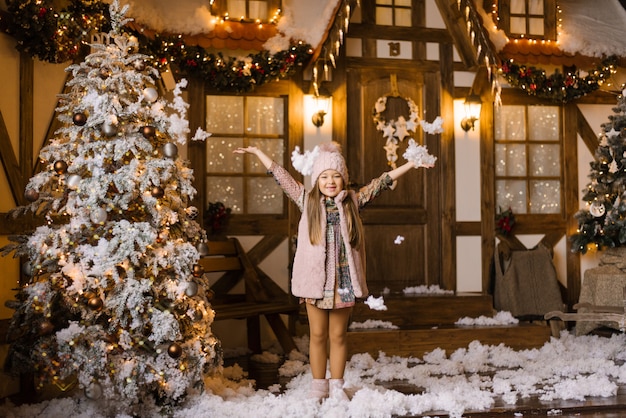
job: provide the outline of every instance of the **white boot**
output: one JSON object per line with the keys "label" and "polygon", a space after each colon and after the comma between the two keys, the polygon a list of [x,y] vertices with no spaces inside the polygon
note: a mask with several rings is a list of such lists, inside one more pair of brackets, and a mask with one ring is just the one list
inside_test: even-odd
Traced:
{"label": "white boot", "polygon": [[344,379],[330,379],[329,390],[329,394],[330,398],[342,401],[348,401],[350,400],[343,388],[344,384]]}
{"label": "white boot", "polygon": [[329,393],[329,383],[328,379],[312,379],[311,386],[309,392],[309,398],[313,398],[315,399],[322,400],[328,397]]}

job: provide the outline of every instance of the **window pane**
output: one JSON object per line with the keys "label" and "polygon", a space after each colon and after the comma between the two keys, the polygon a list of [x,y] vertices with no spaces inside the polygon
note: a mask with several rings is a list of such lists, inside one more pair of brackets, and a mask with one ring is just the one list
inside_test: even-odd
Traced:
{"label": "window pane", "polygon": [[213,133],[228,133],[243,134],[243,97],[231,96],[207,96],[206,101],[206,110],[207,114],[206,121],[206,131]]}
{"label": "window pane", "polygon": [[234,154],[233,150],[244,145],[243,138],[221,138],[211,136],[206,139],[207,160],[207,173],[241,173],[243,170],[243,155],[239,154]]}
{"label": "window pane", "polygon": [[498,180],[496,183],[497,206],[501,208],[511,208],[514,213],[523,214],[527,213],[526,202],[526,182],[521,180]]}
{"label": "window pane", "polygon": [[522,144],[496,144],[496,176],[526,176],[527,171],[526,168],[526,147]]}
{"label": "window pane", "polygon": [[248,97],[248,134],[267,134],[282,135],[284,123],[284,100],[281,98],[265,97]]}
{"label": "window pane", "polygon": [[409,9],[395,9],[395,25],[397,26],[410,27],[411,25],[411,10]]}
{"label": "window pane", "polygon": [[269,21],[268,10],[268,6],[266,1],[258,1],[250,0],[249,3],[249,11],[248,18],[253,19],[259,19],[263,21]]}
{"label": "window pane", "polygon": [[518,34],[526,34],[526,18],[520,17],[511,17],[510,22],[510,29],[511,33]]}
{"label": "window pane", "polygon": [[544,214],[551,213],[560,213],[560,181],[556,180],[552,180],[548,181],[530,181],[530,207],[531,213],[540,213]]}
{"label": "window pane", "polygon": [[376,4],[379,5],[390,5],[392,4],[392,0],[376,0]]}
{"label": "window pane", "polygon": [[[278,163],[278,164],[283,165],[284,159],[284,139],[260,139],[256,138],[249,141],[250,146],[254,146],[264,151],[270,158]],[[258,158],[254,156],[248,156],[247,160],[246,169],[247,173],[265,173],[268,171],[263,164],[261,164]]]}
{"label": "window pane", "polygon": [[223,202],[226,207],[230,207],[233,213],[243,213],[243,179],[239,177],[213,177],[208,179],[207,184],[207,202],[215,202],[219,201]]}
{"label": "window pane", "polygon": [[529,140],[558,141],[560,137],[559,130],[559,108],[555,106],[528,106],[528,118],[533,123],[529,125]]}
{"label": "window pane", "polygon": [[397,6],[411,7],[412,6],[411,1],[412,0],[396,0],[394,4]]}
{"label": "window pane", "polygon": [[495,106],[494,128],[495,138],[497,140],[517,140],[521,141],[526,139],[525,126],[526,126],[525,113],[525,106]]}
{"label": "window pane", "polygon": [[529,26],[528,33],[532,35],[543,35],[544,33],[544,19],[540,18],[530,18],[529,21]]}
{"label": "window pane", "polygon": [[545,144],[529,145],[530,161],[530,176],[545,176],[560,177],[560,146],[556,144],[552,145]]}
{"label": "window pane", "polygon": [[263,178],[250,178],[247,180],[248,188],[248,193],[247,200],[248,204],[247,213],[256,214],[283,214],[283,193],[281,188],[272,177],[265,177]]}
{"label": "window pane", "polygon": [[246,17],[246,0],[227,0],[227,11],[230,17],[239,18],[242,16]]}
{"label": "window pane", "polygon": [[510,12],[514,14],[526,14],[525,1],[526,0],[511,0],[510,7]]}
{"label": "window pane", "polygon": [[543,15],[544,13],[544,1],[546,0],[529,0],[529,14],[532,15]]}
{"label": "window pane", "polygon": [[383,8],[377,7],[376,10],[376,24],[379,25],[386,25],[390,26],[393,25],[392,14],[392,9],[388,8]]}

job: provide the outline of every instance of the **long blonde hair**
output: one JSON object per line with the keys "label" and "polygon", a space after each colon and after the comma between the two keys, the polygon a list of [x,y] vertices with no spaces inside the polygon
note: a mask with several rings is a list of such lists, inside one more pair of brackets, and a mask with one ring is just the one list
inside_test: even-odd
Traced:
{"label": "long blonde hair", "polygon": [[[322,210],[320,202],[323,196],[318,187],[313,187],[309,194],[308,192],[306,209],[307,211],[309,236],[311,244],[316,245],[325,241],[325,237],[323,237],[322,223],[327,221],[322,219]],[[346,220],[350,244],[354,248],[359,247],[363,241],[364,232],[362,223],[359,215],[357,206],[351,197],[347,196],[342,202]]]}

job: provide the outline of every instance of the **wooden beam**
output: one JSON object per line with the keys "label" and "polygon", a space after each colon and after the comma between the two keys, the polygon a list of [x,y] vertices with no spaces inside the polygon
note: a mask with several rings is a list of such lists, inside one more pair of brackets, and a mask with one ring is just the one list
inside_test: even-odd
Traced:
{"label": "wooden beam", "polygon": [[[454,119],[446,117],[443,123],[443,132],[438,137],[434,135],[425,135],[425,141],[430,152],[439,157],[436,167],[427,171],[426,178],[428,194],[441,197],[437,199],[428,199],[428,211],[432,213],[441,213],[440,226],[433,220],[427,223],[427,232],[431,243],[427,251],[428,261],[438,260],[441,274],[440,284],[444,289],[456,290],[457,280],[456,245],[455,233],[456,219],[455,164]],[[424,106],[426,110],[425,119],[430,121],[439,115],[454,115],[454,88],[453,45],[449,43],[441,43],[439,47],[440,64],[439,73],[425,73]]]}
{"label": "wooden beam", "polygon": [[439,10],[449,32],[453,39],[457,50],[463,62],[467,67],[472,68],[478,65],[475,48],[472,44],[467,34],[466,22],[458,8],[456,0],[435,0]]}
{"label": "wooden beam", "polygon": [[[564,202],[566,223],[566,235],[570,236],[575,233],[578,227],[578,223],[574,216],[579,208],[579,196],[578,173],[577,165],[564,163],[570,161],[575,162],[578,160],[577,149],[577,136],[580,132],[577,129],[580,125],[578,120],[582,115],[575,104],[566,104],[563,110],[563,154],[564,162],[563,166],[564,170]],[[581,287],[580,253],[572,252],[571,241],[567,239],[566,248],[566,263],[567,281],[566,302],[570,308],[579,298]]]}
{"label": "wooden beam", "polygon": [[384,26],[373,24],[358,24],[354,23],[350,25],[349,34],[349,38],[376,39],[382,39],[403,40],[417,42],[452,43],[453,39],[446,29],[411,27]]}
{"label": "wooden beam", "polygon": [[593,130],[580,110],[576,105],[576,127],[578,132],[589,151],[594,154],[600,143],[598,136]]}
{"label": "wooden beam", "polygon": [[16,204],[22,204],[25,202],[24,193],[24,182],[21,173],[20,167],[16,158],[6,125],[0,111],[0,161],[1,161],[10,187],[11,193]]}
{"label": "wooden beam", "polygon": [[[34,147],[33,142],[34,136],[33,131],[34,109],[34,63],[32,58],[25,52],[20,52],[20,95],[19,101],[20,114],[19,129],[19,161],[21,172],[22,182],[24,183],[31,177],[33,165],[33,153]],[[21,193],[23,196],[23,187]]]}

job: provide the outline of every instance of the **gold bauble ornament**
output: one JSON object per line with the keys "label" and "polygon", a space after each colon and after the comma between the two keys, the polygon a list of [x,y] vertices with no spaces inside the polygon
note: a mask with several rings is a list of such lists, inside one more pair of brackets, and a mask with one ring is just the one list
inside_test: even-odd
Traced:
{"label": "gold bauble ornament", "polygon": [[66,162],[62,160],[59,160],[54,163],[53,168],[56,173],[60,175],[66,173],[68,166]]}
{"label": "gold bauble ornament", "polygon": [[156,134],[156,129],[154,126],[146,125],[141,128],[140,131],[144,138],[149,139],[153,138]]}
{"label": "gold bauble ornament", "polygon": [[194,264],[192,269],[192,273],[194,277],[200,277],[203,275],[205,271],[202,265],[198,264]]}
{"label": "gold bauble ornament", "polygon": [[52,322],[48,320],[44,320],[39,323],[39,334],[42,335],[47,335],[51,334],[54,330],[54,326]]}
{"label": "gold bauble ornament", "polygon": [[73,115],[73,123],[77,126],[83,126],[85,125],[87,121],[87,117],[85,113],[79,112],[78,112]]}
{"label": "gold bauble ornament", "polygon": [[94,297],[88,300],[88,305],[93,311],[100,310],[103,306],[103,300],[98,297]]}
{"label": "gold bauble ornament", "polygon": [[172,343],[168,348],[168,355],[173,358],[176,359],[180,357],[182,355],[183,351],[182,347],[177,343]]}
{"label": "gold bauble ornament", "polygon": [[163,188],[159,186],[154,186],[151,191],[151,195],[156,198],[161,198],[163,197],[165,193]]}

